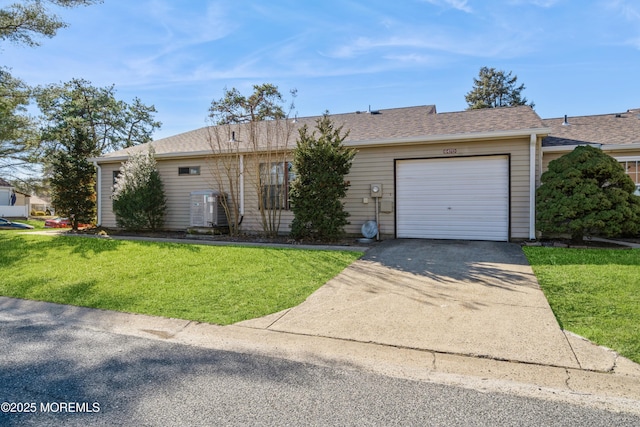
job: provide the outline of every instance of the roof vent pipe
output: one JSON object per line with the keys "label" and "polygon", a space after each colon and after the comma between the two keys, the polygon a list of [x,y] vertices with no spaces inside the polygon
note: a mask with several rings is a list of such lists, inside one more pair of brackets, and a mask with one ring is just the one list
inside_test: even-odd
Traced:
{"label": "roof vent pipe", "polygon": [[232,131],[231,133],[231,137],[230,142],[236,142],[235,133],[235,131]]}
{"label": "roof vent pipe", "polygon": [[564,115],[564,120],[562,124],[564,126],[568,126],[569,124],[567,117],[567,115]]}

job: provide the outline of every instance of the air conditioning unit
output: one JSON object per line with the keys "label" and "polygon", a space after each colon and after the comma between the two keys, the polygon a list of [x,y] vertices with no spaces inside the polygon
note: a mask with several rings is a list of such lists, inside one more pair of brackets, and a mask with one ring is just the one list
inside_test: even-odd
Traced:
{"label": "air conditioning unit", "polygon": [[190,193],[190,227],[227,227],[228,223],[227,218],[223,204],[223,200],[226,200],[227,195],[215,190],[199,190]]}

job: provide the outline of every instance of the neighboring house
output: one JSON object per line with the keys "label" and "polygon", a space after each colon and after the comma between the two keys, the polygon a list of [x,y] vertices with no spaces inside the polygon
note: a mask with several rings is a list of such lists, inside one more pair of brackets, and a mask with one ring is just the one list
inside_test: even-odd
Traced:
{"label": "neighboring house", "polygon": [[14,190],[10,183],[0,177],[0,217],[16,217],[27,218],[29,214],[30,195]]}
{"label": "neighboring house", "polygon": [[50,212],[53,210],[51,206],[51,202],[49,201],[34,195],[35,196],[31,196],[31,210],[36,211],[42,212],[46,212],[48,209]]}
{"label": "neighboring house", "polygon": [[636,184],[636,193],[640,195],[640,109],[631,109],[626,112],[588,116],[578,116],[543,120],[544,125],[551,129],[549,136],[544,139],[542,144],[543,166],[545,171],[549,162],[573,150],[576,146],[589,144],[599,148],[619,161]]}
{"label": "neighboring house", "polygon": [[0,177],[0,206],[11,206],[11,197],[13,189],[10,183]]}
{"label": "neighboring house", "polygon": [[[333,123],[350,132],[344,144],[357,150],[350,173],[346,178],[351,184],[344,202],[350,217],[346,232],[357,236],[365,222],[376,218],[377,207],[381,237],[491,240],[502,241],[535,238],[535,192],[542,168],[542,141],[551,131],[529,106],[438,113],[433,105],[331,115]],[[220,162],[220,154],[214,155],[210,145],[213,133],[217,128],[200,129],[152,142],[167,198],[166,228],[185,229],[190,226],[191,192],[218,189],[211,171],[212,162]],[[279,182],[287,183],[289,167],[283,164],[253,164],[254,156],[244,137],[248,131],[248,125],[234,125],[224,128],[224,133],[237,142],[241,154],[237,167],[243,171],[242,179],[233,185],[241,186],[241,205],[244,216],[241,230],[248,232],[261,231],[258,207],[260,196],[255,189],[262,170],[270,170]],[[134,152],[148,152],[148,143],[92,159],[98,167],[98,224],[108,227],[116,227],[111,198],[115,178],[122,163]],[[304,125],[313,130],[317,117],[288,120],[291,133],[285,150],[293,150],[298,133],[296,129]],[[293,215],[286,209],[282,216],[281,232],[287,232]],[[372,193],[373,184],[381,185],[381,192]],[[261,128],[272,127],[272,123],[260,123]]]}

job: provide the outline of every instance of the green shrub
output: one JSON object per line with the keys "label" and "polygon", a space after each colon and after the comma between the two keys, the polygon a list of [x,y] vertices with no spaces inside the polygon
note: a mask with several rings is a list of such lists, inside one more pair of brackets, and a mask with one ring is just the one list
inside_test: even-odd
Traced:
{"label": "green shrub", "polygon": [[161,228],[164,222],[164,214],[166,206],[166,200],[161,180],[151,148],[148,154],[141,153],[132,156],[120,169],[120,173],[116,181],[113,196],[113,210],[116,217],[116,222],[119,227],[135,230],[149,229],[154,230]]}
{"label": "green shrub", "polygon": [[345,178],[350,170],[356,151],[343,145],[344,139],[348,136],[348,132],[341,136],[342,127],[336,128],[326,113],[322,118],[317,120],[316,128],[319,132],[318,137],[315,131],[310,134],[306,125],[299,130],[299,137],[294,153],[294,166],[296,177],[291,186],[291,203],[294,216],[291,226],[291,235],[295,238],[310,238],[322,240],[334,240],[344,235],[344,226],[348,224],[349,213],[344,209],[343,199],[350,184]]}
{"label": "green shrub", "polygon": [[573,241],[581,241],[585,235],[614,236],[629,233],[637,233],[639,228],[640,212],[640,197],[634,195],[635,185],[620,163],[597,148],[589,146],[579,146],[569,153],[549,163],[549,169],[541,176],[542,184],[537,191],[537,227],[544,235],[553,234],[570,234]]}

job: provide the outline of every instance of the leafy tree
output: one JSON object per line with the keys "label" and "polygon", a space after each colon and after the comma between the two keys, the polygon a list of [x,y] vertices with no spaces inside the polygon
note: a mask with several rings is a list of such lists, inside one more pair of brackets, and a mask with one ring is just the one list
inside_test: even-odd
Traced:
{"label": "leafy tree", "polygon": [[58,29],[68,26],[58,16],[48,10],[45,6],[46,3],[67,8],[98,3],[102,0],[27,0],[19,3],[14,3],[0,9],[0,39],[30,46],[37,46],[40,44],[35,37],[37,36],[52,37],[56,35]]}
{"label": "leafy tree", "polygon": [[66,216],[70,219],[73,230],[78,230],[78,223],[88,223],[93,222],[96,214],[95,173],[95,167],[86,160],[91,153],[93,145],[86,129],[81,126],[73,126],[69,131],[66,138],[60,141],[60,149],[53,154],[51,162],[53,173],[51,179],[52,203],[60,214]]}
{"label": "leafy tree", "polygon": [[336,128],[326,112],[316,123],[316,130],[310,133],[306,125],[299,129],[299,136],[294,153],[294,168],[296,172],[296,178],[292,184],[291,200],[294,219],[291,225],[291,233],[294,238],[311,238],[323,240],[334,240],[344,234],[344,226],[348,224],[349,213],[345,211],[342,201],[350,184],[344,177],[349,173],[353,159],[356,151],[342,145],[349,132],[342,134],[342,127]]}
{"label": "leafy tree", "polygon": [[21,176],[16,178],[11,181],[11,185],[17,190],[24,193],[34,195],[34,194],[42,198],[46,198],[50,197],[50,184],[48,179],[43,179],[40,177],[35,177]]}
{"label": "leafy tree", "polygon": [[[287,182],[282,182],[269,171],[274,170],[285,171],[287,167],[288,146],[293,126],[286,118],[294,107],[292,103],[287,114],[283,106],[284,100],[277,86],[271,84],[253,85],[253,93],[246,97],[234,88],[229,90],[225,88],[223,97],[212,102],[209,112],[209,117],[213,125],[209,127],[209,140],[212,150],[216,155],[211,161],[211,169],[219,191],[229,195],[221,200],[227,216],[231,234],[237,234],[242,220],[242,213],[240,207],[240,181],[243,174],[240,164],[244,152],[250,154],[243,164],[244,168],[252,171],[256,179],[249,181],[255,190],[263,231],[268,236],[278,235],[282,211],[287,208],[286,191]],[[296,92],[292,90],[291,95],[295,97]]]}
{"label": "leafy tree", "polygon": [[542,184],[537,191],[537,227],[544,234],[570,234],[573,241],[580,242],[585,235],[596,235],[613,236],[625,233],[635,233],[639,230],[640,210],[640,197],[634,195],[635,185],[619,162],[597,148],[589,146],[578,146],[570,153],[550,162],[548,169],[542,176]]}
{"label": "leafy tree", "polygon": [[[69,190],[65,190],[59,185],[52,190],[60,196],[52,202],[57,209],[61,208],[56,201],[63,203],[62,208],[75,216],[76,222],[78,218],[86,220],[89,212],[85,207],[87,203],[95,204],[95,196],[92,186],[90,193],[83,190],[87,182],[81,170],[66,177],[61,176],[61,170],[65,170],[73,166],[79,169],[87,163],[88,158],[98,156],[109,150],[122,148],[149,141],[153,130],[161,124],[152,120],[153,107],[146,107],[136,100],[132,106],[115,99],[113,87],[101,88],[92,87],[86,80],[75,79],[63,85],[54,85],[38,89],[37,100],[43,115],[43,125],[41,143],[43,159],[46,164],[54,159],[52,185],[56,186],[56,181],[65,183]],[[94,170],[94,166],[90,165],[85,170]],[[78,179],[75,183],[70,179]]]}
{"label": "leafy tree", "polygon": [[156,230],[161,228],[164,223],[164,217],[166,206],[166,200],[162,181],[157,168],[153,150],[151,148],[148,153],[140,153],[133,155],[121,166],[112,197],[113,201],[113,210],[116,217],[117,226],[136,230],[147,229]]}
{"label": "leafy tree", "polygon": [[241,94],[236,88],[228,89],[224,88],[224,96],[219,100],[214,100],[209,110],[211,118],[216,125],[224,125],[257,122],[265,120],[273,120],[282,119],[286,117],[285,111],[281,104],[284,102],[282,95],[279,91],[278,87],[272,84],[265,83],[265,84],[253,86],[254,92],[248,97]]}
{"label": "leafy tree", "polygon": [[[34,156],[37,140],[34,120],[25,112],[32,96],[31,88],[18,79],[12,77],[8,69],[0,67],[0,169],[25,172],[21,167],[38,161]],[[3,6],[0,10],[0,41],[7,41],[32,47],[39,45],[38,36],[49,37],[55,36],[58,29],[68,26],[56,14],[47,9],[47,5],[69,8],[86,5],[101,3],[101,0],[27,0]]]}
{"label": "leafy tree", "polygon": [[31,95],[31,89],[22,81],[12,76],[7,70],[0,68],[0,171],[14,171],[31,162],[33,151],[37,142],[37,131],[34,121],[28,115],[26,111]]}
{"label": "leafy tree", "polygon": [[535,105],[533,102],[529,103],[526,97],[522,98],[522,92],[525,88],[524,83],[516,87],[517,76],[512,76],[511,72],[507,73],[501,70],[496,70],[495,68],[481,67],[478,78],[474,78],[474,88],[464,96],[468,105],[468,109],[473,109],[492,108],[509,106],[528,105],[533,108]]}
{"label": "leafy tree", "polygon": [[100,88],[92,86],[90,82],[82,79],[74,79],[66,83],[37,88],[36,96],[44,124],[42,135],[43,151],[46,155],[56,150],[60,140],[65,139],[71,122],[82,122],[93,146],[89,156],[98,156],[112,150],[116,150],[151,141],[152,132],[162,124],[153,120],[153,115],[156,111],[154,106],[146,106],[136,97],[131,105],[116,99],[114,86]]}

